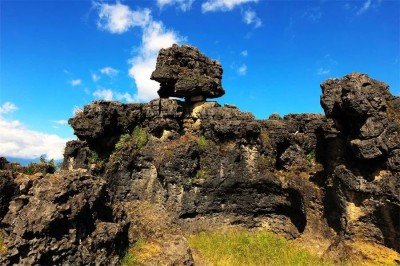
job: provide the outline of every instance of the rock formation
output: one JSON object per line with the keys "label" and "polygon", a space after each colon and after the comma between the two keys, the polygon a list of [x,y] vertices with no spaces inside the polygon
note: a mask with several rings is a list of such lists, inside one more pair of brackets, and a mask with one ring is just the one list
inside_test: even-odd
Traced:
{"label": "rock formation", "polygon": [[[109,264],[117,264],[119,258],[131,244],[141,239],[147,239],[157,247],[158,253],[146,258],[144,264],[192,265],[194,261],[183,234],[225,225],[239,225],[245,227],[265,227],[290,239],[298,239],[311,243],[318,242],[318,251],[336,253],[338,258],[355,254],[367,255],[362,249],[366,244],[383,250],[387,247],[400,252],[400,127],[400,100],[388,92],[388,86],[363,74],[353,73],[340,79],[329,79],[322,84],[321,102],[326,114],[289,114],[282,118],[275,114],[264,120],[256,120],[253,115],[230,105],[221,106],[215,102],[188,102],[162,98],[172,96],[187,97],[196,96],[213,97],[221,93],[220,78],[222,71],[219,64],[206,58],[194,47],[175,45],[171,48],[161,50],[153,77],[161,83],[160,98],[144,104],[124,104],[116,102],[95,101],[69,121],[79,139],[68,142],[64,156],[63,172],[30,177],[17,174],[11,170],[0,171],[0,216],[7,252],[0,260],[4,264],[19,263],[62,263],[95,264],[95,257]],[[207,77],[210,87],[200,80],[202,75]],[[400,255],[394,251],[392,259],[400,260]],[[190,84],[185,82],[189,75],[193,79]],[[193,74],[183,75],[190,70]]]}
{"label": "rock formation", "polygon": [[160,83],[160,88],[158,93],[161,98],[176,97],[184,97],[190,101],[200,101],[206,98],[214,98],[222,96],[225,92],[221,85],[222,73],[222,68],[219,62],[208,58],[200,52],[197,48],[186,45],[179,46],[175,44],[172,47],[160,50],[157,60],[156,68],[150,78]]}

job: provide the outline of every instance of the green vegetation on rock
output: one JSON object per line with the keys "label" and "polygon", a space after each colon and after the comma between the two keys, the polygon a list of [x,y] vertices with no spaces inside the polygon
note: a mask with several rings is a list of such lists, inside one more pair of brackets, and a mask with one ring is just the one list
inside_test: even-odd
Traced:
{"label": "green vegetation on rock", "polygon": [[6,252],[6,247],[4,243],[4,240],[2,232],[0,230],[0,254],[2,254]]}

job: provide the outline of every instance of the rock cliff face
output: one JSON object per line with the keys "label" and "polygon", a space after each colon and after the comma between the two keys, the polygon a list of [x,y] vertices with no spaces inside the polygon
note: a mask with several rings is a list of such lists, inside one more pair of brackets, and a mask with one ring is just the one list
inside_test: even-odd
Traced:
{"label": "rock cliff face", "polygon": [[[156,264],[156,260],[166,265],[192,265],[193,260],[182,233],[232,224],[248,227],[265,227],[288,238],[318,243],[320,251],[347,253],[353,244],[370,243],[385,246],[400,252],[400,127],[400,99],[390,94],[387,85],[363,74],[353,73],[340,79],[329,79],[323,83],[321,101],[326,114],[291,114],[282,118],[275,114],[265,120],[256,120],[253,115],[230,105],[221,106],[215,102],[187,102],[163,98],[173,96],[186,97],[193,96],[215,97],[223,94],[220,79],[222,70],[219,64],[205,57],[197,49],[187,46],[175,46],[160,51],[156,70],[151,77],[161,83],[160,98],[144,104],[124,104],[116,102],[95,101],[69,121],[78,139],[68,143],[64,155],[63,171],[54,175],[43,175],[33,179],[5,170],[0,172],[0,216],[7,252],[0,262],[6,263],[56,263],[98,264],[99,259],[109,265],[118,264],[118,259],[130,243],[134,243],[140,237],[157,238],[161,253],[148,259],[148,264]],[[197,75],[207,78],[207,82],[203,83]]]}

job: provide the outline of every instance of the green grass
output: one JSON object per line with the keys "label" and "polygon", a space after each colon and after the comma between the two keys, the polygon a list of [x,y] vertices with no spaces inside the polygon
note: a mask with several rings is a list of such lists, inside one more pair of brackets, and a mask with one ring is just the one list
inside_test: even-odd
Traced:
{"label": "green grass", "polygon": [[210,232],[189,236],[189,244],[199,256],[200,265],[231,266],[248,265],[269,265],[273,266],[292,265],[334,265],[330,261],[322,259],[303,248],[288,241],[283,238],[268,232],[256,232],[236,231],[230,230],[226,232]]}
{"label": "green grass", "polygon": [[146,131],[138,127],[135,127],[134,132],[133,130],[132,137],[135,139],[136,143],[136,148],[139,149],[146,145],[148,141],[148,137]]}

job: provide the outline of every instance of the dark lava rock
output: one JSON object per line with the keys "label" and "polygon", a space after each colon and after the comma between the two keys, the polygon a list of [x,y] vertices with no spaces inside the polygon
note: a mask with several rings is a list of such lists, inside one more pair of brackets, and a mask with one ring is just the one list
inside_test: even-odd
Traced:
{"label": "dark lava rock", "polygon": [[226,94],[221,84],[222,75],[223,71],[220,63],[215,60],[210,59],[201,53],[197,48],[186,45],[179,46],[175,44],[172,47],[160,50],[157,60],[156,69],[151,75],[151,79],[160,83],[160,88],[158,93],[161,98],[176,97],[184,97],[189,100],[197,96],[208,98],[215,98]]}
{"label": "dark lava rock", "polygon": [[[128,244],[128,224],[124,212],[115,204],[112,208],[107,202],[108,197],[105,181],[101,178],[88,175],[82,171],[59,172],[53,175],[25,177],[16,182],[20,183],[21,194],[13,198],[9,206],[9,210],[1,222],[1,226],[7,251],[1,256],[0,261],[2,265],[117,265]],[[28,187],[23,184],[27,182],[31,183]]]}
{"label": "dark lava rock", "polygon": [[16,195],[17,195],[18,191],[17,190],[17,186],[14,182],[15,174],[11,171],[4,170],[0,170],[0,220],[2,219],[7,212],[9,207],[9,201],[10,203],[12,197]]}

